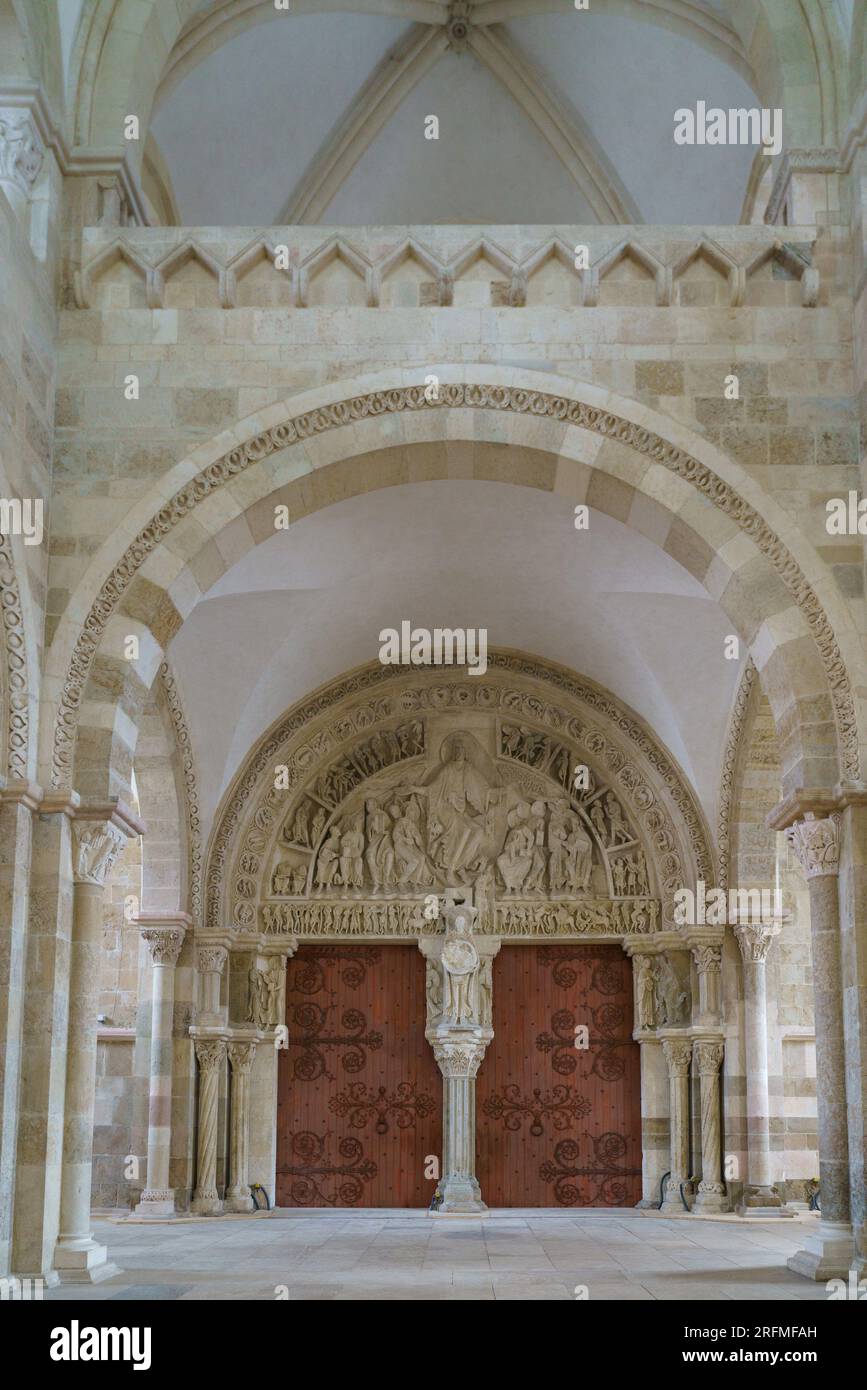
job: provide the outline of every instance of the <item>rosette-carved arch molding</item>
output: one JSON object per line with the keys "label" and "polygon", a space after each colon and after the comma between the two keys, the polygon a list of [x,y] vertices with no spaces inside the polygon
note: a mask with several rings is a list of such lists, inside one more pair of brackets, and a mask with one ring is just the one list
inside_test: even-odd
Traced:
{"label": "rosette-carved arch molding", "polygon": [[[673,894],[694,881],[716,882],[715,860],[707,824],[684,774],[642,719],[604,688],[555,664],[516,652],[489,652],[487,675],[473,678],[440,668],[365,666],[335,680],[295,705],[262,737],[222,800],[207,853],[205,928],[209,931],[233,930],[244,936],[267,932],[276,898],[317,903],[312,857],[329,832],[351,801],[361,802],[384,776],[388,788],[419,781],[418,765],[457,736],[486,745],[522,799],[569,797],[576,763],[589,767],[591,783],[584,794],[571,797],[572,815],[589,829],[598,821],[597,857],[609,880],[601,893],[624,899],[623,907],[639,905],[639,899],[661,900],[660,928],[673,927]],[[648,878],[633,888],[613,883],[604,859],[637,854],[645,856]],[[294,839],[303,881],[274,885],[275,852]],[[610,793],[624,811],[619,843],[607,810],[593,819],[587,809]],[[308,797],[310,811],[319,808],[318,829],[295,836],[286,829]],[[323,791],[323,782],[340,761],[355,765],[357,773],[335,792]],[[488,890],[501,908],[519,900],[502,880]],[[440,885],[420,877],[406,892],[418,901]],[[370,755],[383,733],[394,742],[394,754],[378,761]],[[351,903],[367,896],[359,881],[357,893],[348,884],[333,895]],[[590,880],[572,902],[592,902]],[[278,789],[274,770],[286,767]],[[649,917],[636,929],[646,930]]]}

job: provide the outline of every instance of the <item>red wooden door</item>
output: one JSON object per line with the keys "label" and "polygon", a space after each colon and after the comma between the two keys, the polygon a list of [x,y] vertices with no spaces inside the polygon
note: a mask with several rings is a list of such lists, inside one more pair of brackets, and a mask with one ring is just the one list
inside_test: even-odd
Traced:
{"label": "red wooden door", "polygon": [[442,1078],[425,1035],[425,961],[415,945],[302,945],[288,964],[286,1020],[289,1047],[279,1053],[278,1085],[277,1206],[427,1207],[436,1188],[434,1179],[425,1177],[426,1158],[441,1155]]}
{"label": "red wooden door", "polygon": [[[632,1038],[633,1000],[631,964],[618,945],[533,946],[505,945],[494,960],[493,1019],[495,1034],[480,1068],[477,1081],[477,1175],[488,1206],[634,1206],[641,1196],[640,1052]],[[584,1051],[576,1047],[576,1026],[587,1026],[590,1046]]]}

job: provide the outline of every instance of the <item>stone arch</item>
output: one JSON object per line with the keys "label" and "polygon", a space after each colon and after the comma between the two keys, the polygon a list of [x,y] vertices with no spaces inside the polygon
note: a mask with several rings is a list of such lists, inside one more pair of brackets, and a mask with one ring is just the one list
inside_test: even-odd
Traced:
{"label": "stone arch", "polygon": [[[218,541],[228,527],[234,557],[273,533],[274,505],[286,505],[293,520],[349,495],[416,479],[454,476],[453,454],[462,457],[459,475],[540,487],[607,512],[650,536],[704,584],[748,642],[784,737],[782,747],[788,786],[833,785],[841,777],[858,778],[860,765],[855,694],[863,660],[848,609],[831,585],[823,565],[792,523],[744,470],[693,432],[647,408],[572,380],[524,370],[446,365],[429,368],[440,380],[438,400],[428,401],[420,372],[384,372],[282,401],[197,450],[168,474],[158,492],[141,501],[94,559],[60,623],[48,662],[52,687],[60,692],[56,725],[46,719],[45,773],[55,788],[71,784],[78,740],[77,784],[85,795],[103,795],[123,786],[130,758],[117,719],[94,720],[82,742],[77,726],[97,655],[106,667],[86,698],[104,701],[104,688],[116,690],[133,721],[169,641],[217,573],[227,568]],[[112,644],[130,629],[141,634],[141,657],[135,664],[112,656]]]}
{"label": "stone arch", "polygon": [[149,831],[142,841],[142,913],[188,912],[196,922],[200,916],[202,853],[196,771],[180,694],[168,664],[163,663],[143,711],[134,764],[140,812]]}
{"label": "stone arch", "polygon": [[[330,827],[344,822],[373,794],[389,796],[396,779],[419,777],[418,766],[434,760],[428,730],[435,724],[443,747],[450,737],[471,737],[460,724],[496,726],[495,763],[521,798],[570,799],[572,812],[594,843],[595,891],[611,898],[623,895],[611,867],[623,852],[594,807],[611,792],[624,811],[624,823],[647,864],[643,895],[662,900],[660,929],[673,929],[673,894],[687,882],[715,882],[716,870],[711,837],[702,812],[681,770],[644,721],[613,695],[585,677],[523,653],[489,652],[486,677],[472,679],[438,670],[370,665],[346,674],[295,704],[257,741],[221,802],[207,848],[205,930],[233,930],[241,936],[289,929],[318,905],[314,866]],[[508,884],[493,877],[485,892],[497,898],[496,920],[485,918],[485,929],[515,935],[520,923],[505,919],[510,899]],[[394,902],[401,932],[418,930],[418,902]],[[573,791],[573,769],[581,761],[590,770],[587,791]],[[285,768],[285,787],[275,787],[274,767]],[[417,885],[397,896],[419,899],[425,890]],[[395,929],[384,917],[369,929]],[[434,878],[428,891],[440,891],[444,885]],[[296,832],[301,810],[305,828]]]}

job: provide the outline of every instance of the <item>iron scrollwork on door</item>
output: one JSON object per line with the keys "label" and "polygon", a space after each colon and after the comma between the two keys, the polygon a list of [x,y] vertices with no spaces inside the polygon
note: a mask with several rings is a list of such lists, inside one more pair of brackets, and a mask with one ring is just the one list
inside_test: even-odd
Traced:
{"label": "iron scrollwork on door", "polygon": [[390,1096],[383,1085],[375,1091],[361,1082],[351,1083],[347,1089],[330,1099],[329,1106],[333,1113],[346,1118],[353,1128],[362,1129],[375,1117],[375,1131],[383,1136],[389,1132],[389,1115],[393,1116],[398,1129],[402,1130],[414,1127],[418,1117],[423,1118],[433,1113],[436,1107],[434,1099],[426,1094],[415,1094],[415,1083],[404,1081],[399,1083]]}
{"label": "iron scrollwork on door", "polygon": [[[596,1136],[585,1134],[593,1149],[592,1162],[580,1164],[580,1142],[574,1139],[564,1139],[555,1146],[553,1160],[545,1160],[540,1166],[539,1173],[544,1182],[554,1182],[554,1195],[559,1205],[568,1206],[622,1206],[629,1198],[629,1186],[625,1179],[641,1175],[641,1168],[631,1168],[619,1166],[627,1151],[627,1139],[613,1131]],[[583,1182],[583,1189],[575,1179]]]}
{"label": "iron scrollwork on door", "polygon": [[494,1120],[502,1119],[507,1130],[516,1131],[520,1129],[524,1119],[531,1118],[529,1133],[536,1138],[544,1134],[543,1118],[549,1118],[555,1130],[561,1131],[570,1128],[573,1121],[587,1116],[592,1108],[588,1099],[572,1094],[572,1087],[559,1084],[543,1095],[540,1088],[534,1088],[531,1098],[522,1095],[520,1087],[514,1083],[505,1085],[501,1094],[495,1093],[486,1099],[482,1108],[484,1113]]}
{"label": "iron scrollwork on door", "polygon": [[367,1060],[367,1049],[374,1051],[382,1047],[382,1033],[367,1030],[367,1018],[359,1009],[344,1010],[340,1021],[344,1032],[325,1032],[331,1008],[324,1008],[312,1002],[290,1005],[288,1048],[302,1048],[302,1054],[293,1058],[293,1077],[299,1081],[314,1081],[324,1076],[333,1081],[335,1076],[327,1070],[324,1053],[333,1049],[342,1049],[341,1064],[344,1070],[351,1073],[361,1071]]}
{"label": "iron scrollwork on door", "polygon": [[280,1175],[288,1175],[292,1178],[290,1189],[292,1201],[300,1206],[323,1205],[327,1206],[356,1205],[363,1195],[364,1183],[376,1177],[378,1171],[376,1163],[364,1157],[363,1147],[359,1140],[351,1136],[344,1137],[337,1145],[338,1153],[343,1162],[330,1161],[326,1153],[331,1134],[318,1135],[310,1131],[302,1131],[291,1135],[291,1157],[299,1161],[279,1168]]}

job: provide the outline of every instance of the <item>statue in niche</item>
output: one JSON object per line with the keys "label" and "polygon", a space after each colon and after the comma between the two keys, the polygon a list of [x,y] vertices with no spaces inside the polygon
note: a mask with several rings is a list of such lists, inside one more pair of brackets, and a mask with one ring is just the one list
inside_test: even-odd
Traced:
{"label": "statue in niche", "polygon": [[397,883],[416,887],[430,886],[435,879],[428,865],[425,847],[420,828],[421,811],[416,797],[412,795],[403,809],[396,801],[388,808],[393,824],[392,838],[394,850]]}
{"label": "statue in niche", "polygon": [[615,796],[609,792],[605,798],[605,805],[609,821],[609,845],[613,847],[618,844],[631,842],[635,838],[624,819],[621,807]]}
{"label": "statue in niche", "polygon": [[502,854],[497,859],[498,868],[507,892],[515,893],[521,890],[532,864],[535,841],[535,833],[528,820],[530,809],[526,802],[521,802],[509,812],[507,823],[509,827]]}
{"label": "statue in niche", "polygon": [[478,985],[479,1013],[479,1023],[484,1027],[492,1027],[492,970],[493,960],[491,956],[487,955],[482,958],[479,972]]}
{"label": "statue in niche", "polygon": [[310,846],[315,848],[319,841],[327,818],[327,814],[324,808],[320,807],[316,811],[311,822],[310,835]]}
{"label": "statue in niche", "polygon": [[353,819],[341,836],[339,864],[342,884],[349,888],[361,888],[363,884],[363,865],[364,837],[359,819]]}
{"label": "statue in niche", "polygon": [[605,818],[604,810],[601,798],[598,798],[590,804],[589,811],[590,820],[602,845],[607,845],[608,841],[608,830]]}
{"label": "statue in niche", "polygon": [[264,1028],[268,1025],[269,1007],[268,992],[265,974],[253,965],[248,972],[248,1006],[245,1020],[258,1028]]}
{"label": "statue in niche", "polygon": [[442,973],[439,961],[426,957],[426,987],[427,1021],[428,1025],[433,1025],[438,1021],[442,1013]]}
{"label": "statue in niche", "polygon": [[309,803],[305,801],[297,809],[288,838],[293,843],[309,847],[310,841],[309,813],[310,809]]}
{"label": "statue in niche", "polygon": [[335,823],[329,828],[328,837],[319,852],[315,874],[315,879],[318,886],[324,890],[329,890],[338,879],[338,874],[340,854],[341,834],[339,824]]}
{"label": "statue in niche", "polygon": [[571,828],[566,841],[567,885],[570,892],[586,892],[589,886],[592,867],[592,842],[586,833],[579,819],[573,816],[568,820]]}
{"label": "statue in niche", "polygon": [[637,993],[639,1027],[650,1029],[657,1027],[659,975],[659,966],[656,960],[648,956],[638,955],[634,959],[638,976]]}
{"label": "statue in niche", "polygon": [[533,845],[531,865],[524,883],[524,891],[540,890],[544,887],[547,865],[547,853],[545,843],[545,818],[546,806],[544,800],[536,800],[531,805],[529,826],[533,834]]}
{"label": "statue in niche", "polygon": [[472,920],[477,910],[462,904],[456,911],[446,909],[447,932],[441,956],[444,976],[443,1018],[454,1024],[472,1024],[477,1021],[473,998],[476,976],[479,966],[479,954],[472,940]]}
{"label": "statue in niche", "polygon": [[660,955],[658,959],[658,972],[656,976],[657,1004],[656,1012],[660,1026],[677,1026],[685,1021],[689,1010],[689,994],[682,986],[676,971],[666,955]]}
{"label": "statue in niche", "polygon": [[392,836],[392,822],[387,812],[372,800],[367,800],[366,805],[366,848],[363,855],[373,887],[393,887],[395,883],[395,854]]}
{"label": "statue in niche", "polygon": [[428,800],[428,848],[431,860],[450,882],[463,880],[482,869],[488,860],[485,842],[493,828],[487,813],[492,796],[485,776],[476,764],[484,759],[471,736],[457,733],[446,738],[440,749],[440,764],[421,787],[409,788],[414,792],[426,793]]}

